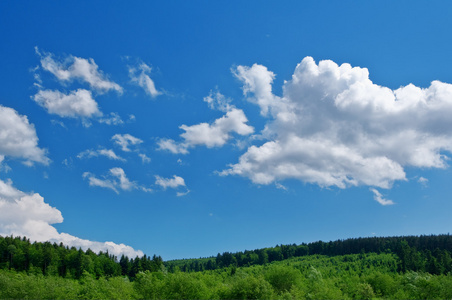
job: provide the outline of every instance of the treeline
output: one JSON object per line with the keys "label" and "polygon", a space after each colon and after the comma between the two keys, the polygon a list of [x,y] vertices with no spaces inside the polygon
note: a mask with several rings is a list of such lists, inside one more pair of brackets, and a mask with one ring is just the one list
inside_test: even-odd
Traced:
{"label": "treeline", "polygon": [[277,245],[276,247],[244,251],[235,253],[225,252],[214,257],[195,259],[176,260],[165,262],[168,271],[173,272],[179,270],[185,272],[194,272],[219,269],[227,267],[240,267],[256,265],[262,265],[276,261],[280,261],[294,257],[300,257],[310,255],[322,255],[333,256],[366,253],[393,253],[398,255],[399,259],[398,271],[404,272],[409,271],[424,271],[434,274],[446,274],[451,271],[452,236],[448,234],[446,235],[434,235],[412,236],[356,238],[326,242],[319,241],[307,244]]}
{"label": "treeline", "polygon": [[130,258],[123,256],[119,258],[106,252],[101,252],[97,254],[90,250],[85,251],[50,242],[40,243],[32,243],[24,237],[0,237],[0,269],[24,271],[30,274],[52,275],[77,279],[81,278],[84,272],[91,274],[96,278],[104,277],[127,276],[133,280],[139,272],[149,271],[154,272],[165,269],[172,273],[177,271],[188,272],[195,272],[221,269],[230,267],[234,268],[265,264],[297,257],[302,257],[310,255],[318,255],[335,256],[365,253],[392,253],[398,256],[397,272],[419,271],[437,275],[452,272],[452,235],[446,235],[383,237],[361,238],[341,240],[326,242],[319,241],[307,244],[278,245],[274,247],[233,253],[225,252],[214,257],[195,259],[176,260],[164,262],[159,255]]}
{"label": "treeline", "polygon": [[30,243],[30,240],[24,237],[0,237],[0,269],[20,271],[24,271],[30,274],[38,274],[58,276],[77,279],[81,278],[84,272],[91,274],[97,278],[103,277],[126,276],[133,278],[140,272],[145,271],[155,272],[159,270],[163,267],[163,261],[161,257],[155,255],[151,258],[145,255],[142,257],[129,258],[123,255],[118,261],[117,257],[106,252],[95,253],[89,249],[85,251],[73,247],[69,248],[61,243],[59,244],[47,242],[43,243],[39,242]]}

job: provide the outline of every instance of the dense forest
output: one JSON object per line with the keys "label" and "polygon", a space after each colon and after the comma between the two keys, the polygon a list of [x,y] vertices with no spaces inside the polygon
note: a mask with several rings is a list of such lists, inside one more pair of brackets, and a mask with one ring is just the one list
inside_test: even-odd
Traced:
{"label": "dense forest", "polygon": [[165,262],[165,266],[171,271],[178,269],[181,271],[195,271],[212,270],[232,266],[238,267],[256,265],[263,265],[275,261],[280,261],[294,257],[298,257],[310,255],[322,255],[333,256],[364,253],[395,253],[399,258],[398,271],[424,271],[433,274],[446,274],[451,271],[452,236],[448,234],[444,235],[385,237],[358,238],[325,242],[319,241],[307,244],[295,245],[278,245],[275,247],[232,253],[228,252],[220,253],[215,257],[195,259],[180,260],[176,260]]}
{"label": "dense forest", "polygon": [[14,237],[0,237],[0,299],[101,299],[315,299],[369,299],[373,298],[410,299],[452,299],[452,237],[448,235],[417,236],[352,239],[296,245],[279,245],[275,247],[234,253],[225,252],[214,257],[163,262],[162,258],[156,255],[131,258],[122,256],[118,258],[108,253],[97,253],[50,243],[31,243],[26,238]]}
{"label": "dense forest", "polygon": [[51,242],[40,243],[36,242],[31,244],[27,238],[14,237],[0,237],[0,269],[13,269],[17,271],[26,271],[27,273],[48,275],[79,279],[84,272],[91,274],[96,278],[102,277],[123,276],[134,278],[138,272],[145,271],[155,272],[163,268],[163,261],[161,257],[155,255],[151,258],[145,255],[142,257],[129,258],[125,256],[117,257],[108,253],[101,252],[97,254],[90,250],[84,251],[80,249],[66,247],[62,244],[50,243]]}

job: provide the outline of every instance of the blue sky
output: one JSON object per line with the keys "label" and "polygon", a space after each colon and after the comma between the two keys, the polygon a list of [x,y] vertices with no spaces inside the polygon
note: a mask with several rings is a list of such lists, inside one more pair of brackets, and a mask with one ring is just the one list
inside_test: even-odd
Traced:
{"label": "blue sky", "polygon": [[451,232],[451,189],[452,111],[451,4],[440,1],[367,1],[359,4],[354,1],[173,1],[169,2],[83,1],[1,1],[0,14],[0,235],[25,235],[37,241],[49,240],[121,255],[160,254],[165,260],[215,255],[219,252],[261,248],[275,245],[371,236],[438,234]]}

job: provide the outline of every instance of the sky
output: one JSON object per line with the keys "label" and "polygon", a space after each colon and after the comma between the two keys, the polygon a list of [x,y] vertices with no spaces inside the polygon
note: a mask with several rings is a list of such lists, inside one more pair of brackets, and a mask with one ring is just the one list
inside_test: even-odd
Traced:
{"label": "sky", "polygon": [[297,244],[359,237],[442,234],[451,232],[452,82],[451,2],[439,1],[194,1],[0,1],[0,235],[27,236],[32,241],[48,241],[130,257],[158,254],[165,260],[214,256],[218,253],[250,250],[284,244]]}

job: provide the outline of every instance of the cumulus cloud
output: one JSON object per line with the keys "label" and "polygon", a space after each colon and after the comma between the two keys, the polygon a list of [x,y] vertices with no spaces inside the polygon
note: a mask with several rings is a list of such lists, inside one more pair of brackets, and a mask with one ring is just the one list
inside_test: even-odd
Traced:
{"label": "cumulus cloud", "polygon": [[89,118],[102,115],[98,108],[98,103],[94,100],[90,91],[83,89],[79,89],[68,94],[65,94],[59,91],[47,90],[41,90],[31,98],[38,104],[46,109],[48,113],[58,115],[62,117],[68,117],[75,118],[79,117],[84,118]]}
{"label": "cumulus cloud", "polygon": [[248,120],[243,111],[230,104],[230,100],[225,97],[220,93],[211,91],[209,96],[205,97],[203,101],[207,102],[210,108],[226,112],[226,114],[220,118],[216,119],[213,123],[202,123],[189,126],[184,124],[179,127],[186,132],[180,135],[184,141],[182,142],[177,142],[171,139],[160,139],[158,142],[158,150],[166,150],[176,154],[188,154],[188,148],[202,145],[209,148],[220,147],[226,144],[232,137],[231,133],[236,133],[243,136],[249,135],[254,132],[254,128],[246,124]]}
{"label": "cumulus cloud", "polygon": [[80,159],[89,158],[95,157],[104,156],[112,160],[126,161],[125,160],[125,159],[117,155],[116,154],[113,150],[109,149],[98,149],[96,150],[88,149],[80,153],[76,156]]}
{"label": "cumulus cloud", "polygon": [[248,121],[243,111],[239,109],[233,108],[227,112],[225,116],[215,120],[212,124],[202,123],[190,126],[185,125],[181,125],[180,128],[185,131],[181,136],[189,146],[203,145],[209,148],[223,146],[231,137],[231,132],[234,132],[240,135],[248,135],[254,132],[254,128],[246,124]]}
{"label": "cumulus cloud", "polygon": [[131,151],[130,146],[133,145],[138,145],[144,142],[140,139],[133,136],[129,134],[115,134],[112,138],[112,139],[115,143],[121,147],[122,151],[129,152]]}
{"label": "cumulus cloud", "polygon": [[6,157],[11,157],[23,159],[26,165],[31,165],[35,162],[45,164],[43,165],[48,165],[50,161],[46,155],[46,151],[38,147],[38,139],[34,125],[29,123],[27,116],[19,115],[18,112],[11,108],[2,106],[0,104],[0,163]]}
{"label": "cumulus cloud", "polygon": [[237,67],[235,74],[243,83],[243,89],[249,100],[260,107],[262,115],[269,115],[269,119],[260,136],[268,141],[258,146],[250,146],[237,162],[219,174],[226,175],[238,175],[247,177],[257,184],[268,184],[285,179],[292,178],[324,187],[335,186],[341,188],[360,185],[388,188],[397,180],[406,180],[404,167],[446,168],[448,158],[445,153],[452,151],[452,85],[434,80],[428,88],[417,87],[411,84],[394,90],[372,83],[367,68],[353,67],[348,64],[338,65],[332,61],[327,60],[317,63],[310,57],[306,57],[297,65],[291,79],[283,84],[283,97],[272,96],[271,87],[274,75],[263,66]]}
{"label": "cumulus cloud", "polygon": [[45,70],[53,74],[56,78],[62,82],[68,82],[75,79],[89,84],[91,88],[99,92],[105,92],[113,90],[119,93],[123,91],[122,87],[113,81],[108,80],[107,76],[103,74],[103,72],[99,70],[98,66],[92,58],[86,59],[70,55],[61,60],[54,59],[54,55],[52,53],[40,52],[36,46],[35,48],[36,52],[40,57],[41,66]]}
{"label": "cumulus cloud", "polygon": [[388,205],[392,205],[395,203],[392,200],[384,199],[381,193],[375,189],[371,187],[370,192],[371,190],[374,194],[374,200],[378,202],[379,203],[384,206]]}
{"label": "cumulus cloud", "polygon": [[275,97],[272,92],[272,84],[275,77],[275,74],[267,69],[265,66],[255,64],[251,67],[243,66],[239,66],[232,72],[236,77],[243,82],[243,92],[245,96],[250,94],[255,95],[248,98],[248,100],[256,104],[260,107],[262,115],[266,116],[270,108],[275,105]]}
{"label": "cumulus cloud", "polygon": [[132,82],[136,84],[145,90],[145,92],[153,98],[157,97],[159,95],[163,93],[157,90],[153,81],[150,77],[149,75],[152,69],[147,65],[145,63],[141,63],[137,65],[139,66],[133,67],[129,67],[129,76]]}
{"label": "cumulus cloud", "polygon": [[164,189],[171,188],[175,189],[179,187],[186,187],[185,182],[183,178],[175,175],[174,174],[173,178],[163,178],[159,176],[155,176],[156,178],[155,184],[163,188]]}
{"label": "cumulus cloud", "polygon": [[135,250],[131,247],[123,244],[118,244],[111,242],[101,242],[91,241],[79,238],[66,233],[59,233],[52,224],[63,223],[63,218],[61,212],[44,201],[44,198],[37,193],[25,193],[13,187],[11,181],[4,181],[0,180],[0,235],[6,236],[10,235],[21,236],[25,236],[32,241],[42,242],[47,241],[59,243],[61,242],[70,247],[80,247],[85,250],[89,248],[95,252],[106,251],[117,256],[124,254],[130,257],[143,256],[143,252],[139,250]]}

